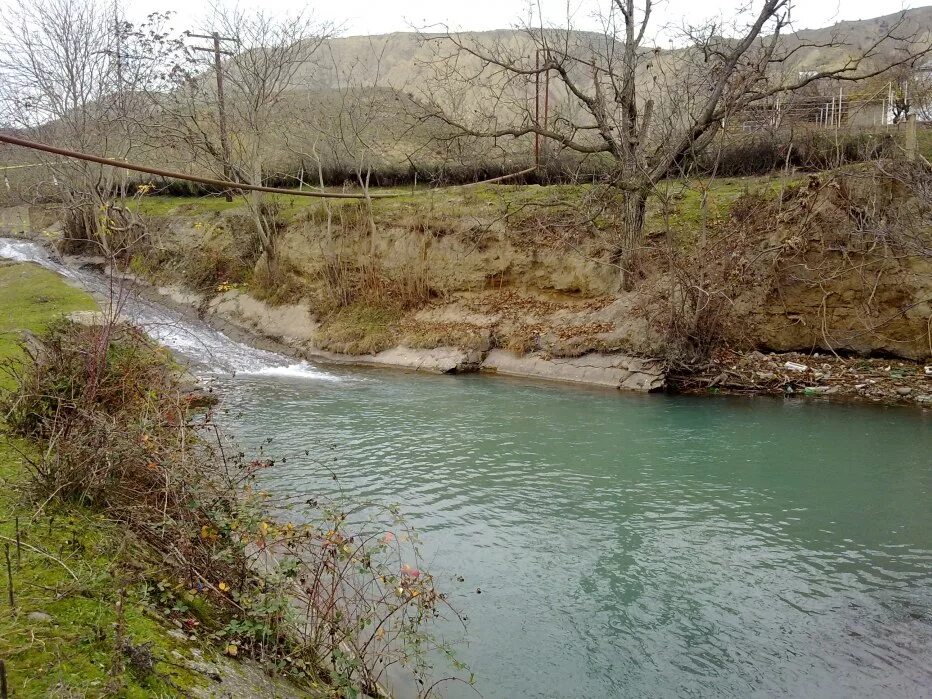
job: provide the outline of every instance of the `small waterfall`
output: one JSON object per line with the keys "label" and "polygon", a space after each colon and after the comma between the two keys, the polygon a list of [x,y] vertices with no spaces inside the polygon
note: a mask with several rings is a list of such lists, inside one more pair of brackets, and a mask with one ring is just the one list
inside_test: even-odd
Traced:
{"label": "small waterfall", "polygon": [[214,373],[285,377],[323,381],[341,381],[341,377],[324,371],[304,361],[297,362],[283,355],[249,346],[238,342],[198,320],[190,318],[179,312],[147,300],[125,288],[118,289],[111,295],[110,280],[96,272],[71,269],[52,258],[40,245],[25,240],[0,238],[0,259],[36,263],[61,275],[83,287],[100,300],[110,299],[116,294],[120,299],[120,313],[142,329],[152,338],[198,366]]}

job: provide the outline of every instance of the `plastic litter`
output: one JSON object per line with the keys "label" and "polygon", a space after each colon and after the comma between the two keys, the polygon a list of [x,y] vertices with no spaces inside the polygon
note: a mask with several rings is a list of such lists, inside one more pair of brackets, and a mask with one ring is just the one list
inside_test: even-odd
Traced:
{"label": "plastic litter", "polygon": [[799,372],[803,372],[808,370],[809,368],[808,366],[794,362],[787,361],[784,366],[787,370]]}

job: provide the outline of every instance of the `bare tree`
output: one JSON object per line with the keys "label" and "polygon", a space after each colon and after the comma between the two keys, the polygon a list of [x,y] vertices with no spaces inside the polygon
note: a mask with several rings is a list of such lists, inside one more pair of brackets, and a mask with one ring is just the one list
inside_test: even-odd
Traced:
{"label": "bare tree", "polygon": [[[166,97],[164,106],[171,118],[166,121],[164,133],[169,143],[191,154],[196,162],[218,174],[229,172],[236,181],[257,185],[262,184],[281,158],[288,133],[303,128],[299,105],[290,97],[299,86],[294,79],[299,71],[314,55],[333,30],[332,25],[305,14],[274,17],[261,10],[250,13],[237,9],[217,8],[208,29],[227,38],[233,54],[222,66],[225,89],[225,112],[230,136],[228,148],[223,149],[218,121],[216,82],[210,68],[202,66],[182,75],[175,90]],[[255,223],[269,273],[274,274],[276,262],[276,223],[269,209],[267,198],[259,192],[251,192],[244,197]]]}
{"label": "bare tree", "polygon": [[[891,41],[898,41],[903,49],[894,64],[913,60],[929,51],[928,37],[902,36],[903,22],[896,22],[867,46],[848,46],[840,35],[830,42],[840,55],[830,67],[802,73],[796,69],[796,56],[816,45],[792,34],[791,0],[756,0],[727,27],[718,21],[668,30],[679,48],[664,51],[647,44],[656,4],[655,0],[604,0],[599,33],[576,32],[571,19],[561,27],[522,25],[521,36],[492,34],[490,38],[444,32],[423,37],[435,47],[432,78],[424,95],[434,106],[432,116],[449,124],[462,136],[494,139],[540,137],[558,149],[609,163],[608,182],[620,223],[616,254],[624,269],[632,268],[642,241],[647,199],[655,185],[678,165],[706,149],[741,111],[822,79],[859,80],[890,69],[891,63],[868,69],[869,62]],[[541,108],[541,84],[550,85],[551,99]],[[481,97],[464,103],[461,95],[481,89]]]}
{"label": "bare tree", "polygon": [[[125,22],[120,5],[102,5],[90,0],[21,0],[2,18],[3,38],[0,42],[0,119],[7,127],[36,134],[40,139],[73,149],[119,159],[145,156],[148,140],[146,136],[153,116],[143,95],[164,88],[166,67],[175,47],[165,27],[169,15],[156,13],[139,26]],[[73,238],[99,243],[105,253],[117,252],[112,238],[123,238],[132,223],[122,201],[127,195],[125,172],[87,162],[48,157],[41,160],[51,177],[44,187],[45,195],[61,199],[66,205],[66,217]]]}

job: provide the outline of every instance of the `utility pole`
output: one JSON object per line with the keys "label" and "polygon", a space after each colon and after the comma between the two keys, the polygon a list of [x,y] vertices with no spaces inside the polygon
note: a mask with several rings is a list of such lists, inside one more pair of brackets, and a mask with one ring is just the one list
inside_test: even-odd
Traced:
{"label": "utility pole", "polygon": [[[541,103],[542,99],[541,90],[541,68],[549,59],[549,54],[544,55],[545,63],[542,64],[542,55],[546,52],[538,48],[535,55],[535,125],[539,130],[541,126],[541,112],[543,111],[543,128],[547,129],[549,121],[550,85],[549,67],[544,73],[543,109]],[[535,131],[534,152],[535,168],[540,169],[542,140],[540,133]]]}
{"label": "utility pole", "polygon": [[[221,49],[221,41],[235,41],[234,38],[220,36],[216,31],[209,35],[187,34],[193,38],[211,39],[213,43],[213,48],[194,47],[194,51],[212,52],[214,56],[214,63],[217,86],[218,116],[219,125],[222,162],[224,177],[227,181],[232,181],[232,176],[230,164],[230,156],[229,141],[227,129],[222,64],[221,54],[231,56],[232,52]],[[231,190],[225,190],[225,201],[232,202],[233,198]]]}

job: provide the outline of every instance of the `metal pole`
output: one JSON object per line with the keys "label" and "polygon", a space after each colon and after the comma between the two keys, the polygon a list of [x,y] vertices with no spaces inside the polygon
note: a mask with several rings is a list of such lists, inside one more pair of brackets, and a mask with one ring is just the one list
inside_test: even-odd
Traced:
{"label": "metal pole", "polygon": [[837,125],[840,130],[842,123],[843,91],[843,87],[839,88],[838,108]]}
{"label": "metal pole", "polygon": [[[393,198],[405,195],[398,193],[373,193],[369,192],[362,194],[336,193],[317,191],[306,191],[231,182],[198,176],[111,159],[32,141],[0,132],[0,142],[21,147],[113,167],[136,171],[163,177],[195,182],[220,188],[227,187],[239,191],[257,191],[269,193],[316,198],[355,199],[374,199]],[[503,181],[531,173],[535,168],[528,168],[523,170],[498,177],[468,184],[438,188],[430,191],[437,191],[443,189],[461,189]]]}

